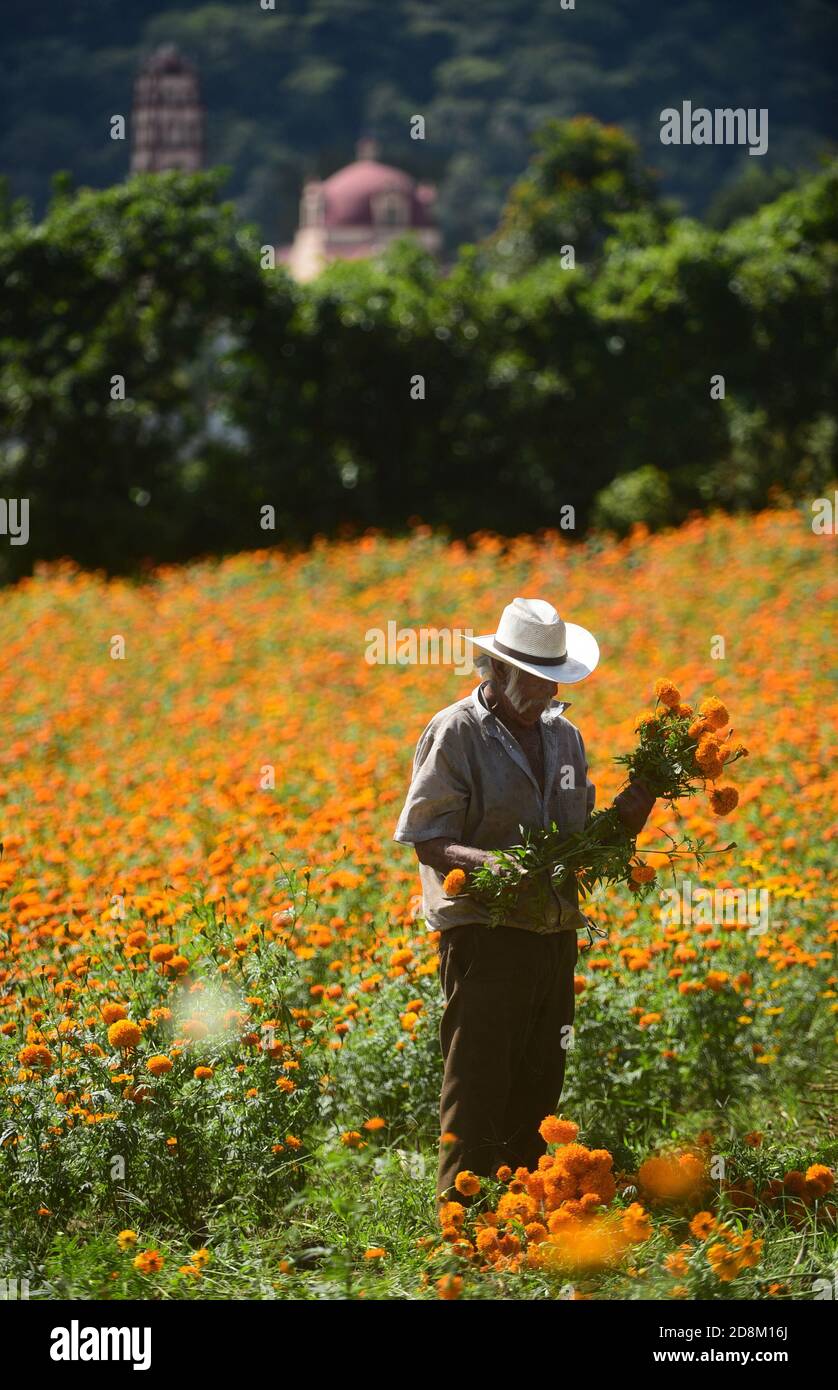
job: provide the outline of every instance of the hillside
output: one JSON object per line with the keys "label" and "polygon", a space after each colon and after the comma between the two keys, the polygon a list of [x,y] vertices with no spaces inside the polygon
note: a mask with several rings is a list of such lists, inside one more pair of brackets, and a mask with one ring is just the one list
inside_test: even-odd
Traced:
{"label": "hillside", "polygon": [[[626,126],[661,173],[664,189],[698,214],[742,172],[808,165],[838,133],[830,59],[838,34],[838,11],[824,0],[801,2],[699,0],[660,9],[620,0],[585,0],[570,10],[559,0],[495,0],[476,8],[465,0],[395,0],[384,6],[373,0],[277,0],[275,10],[263,10],[255,1],[140,0],[126,9],[110,0],[77,0],[71,6],[21,9],[4,27],[0,171],[10,176],[13,194],[28,197],[42,212],[53,172],[69,169],[77,183],[103,187],[126,177],[129,149],[108,139],[110,115],[129,114],[132,84],[141,56],[162,41],[176,41],[199,66],[209,118],[209,160],[232,168],[230,187],[243,217],[256,221],[267,239],[287,241],[296,224],[299,189],[305,172],[328,173],[351,159],[358,133],[372,129],[383,143],[385,157],[440,185],[441,217],[450,250],[493,230],[508,189],[530,158],[532,133],[547,117],[585,113]],[[672,149],[660,144],[660,111],[687,98],[697,105],[768,108],[769,152],[758,161],[739,148]],[[425,115],[428,136],[424,148],[406,137],[412,114]]]}

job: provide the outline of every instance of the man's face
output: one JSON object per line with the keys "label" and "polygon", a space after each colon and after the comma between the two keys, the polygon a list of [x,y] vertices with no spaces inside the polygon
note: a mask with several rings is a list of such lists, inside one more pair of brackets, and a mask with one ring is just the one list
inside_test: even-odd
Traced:
{"label": "man's face", "polygon": [[522,723],[535,725],[558,692],[557,683],[524,671],[517,667],[502,663],[494,662],[493,667],[494,681],[516,716]]}

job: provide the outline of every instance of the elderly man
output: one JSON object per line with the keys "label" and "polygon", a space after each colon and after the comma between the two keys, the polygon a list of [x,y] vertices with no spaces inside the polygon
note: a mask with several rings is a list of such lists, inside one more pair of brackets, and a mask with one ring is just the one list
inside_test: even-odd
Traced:
{"label": "elderly man", "polygon": [[[461,1169],[490,1177],[501,1165],[534,1167],[546,1147],[537,1130],[543,1118],[558,1107],[574,1010],[574,969],[578,953],[577,930],[586,926],[575,886],[559,895],[552,884],[521,883],[511,920],[491,929],[488,910],[467,892],[446,898],[442,882],[452,868],[469,873],[521,839],[520,828],[548,828],[553,821],[567,834],[582,829],[593,809],[595,797],[580,732],[562,715],[568,704],[554,701],[559,685],[580,682],[594,670],[600,657],[595,637],[584,628],[562,621],[554,607],[543,600],[517,598],[505,608],[496,633],[473,639],[490,674],[471,694],[437,713],[422,732],[415,753],[411,785],[393,838],[414,847],[420,866],[424,916],[430,930],[440,931],[440,976],[445,1002],[440,1031],[444,1071],[440,1108],[441,1137],[437,1196],[458,1198],[453,1182]],[[642,828],[655,801],[642,784],[632,783],[616,799],[624,825],[634,834]]]}

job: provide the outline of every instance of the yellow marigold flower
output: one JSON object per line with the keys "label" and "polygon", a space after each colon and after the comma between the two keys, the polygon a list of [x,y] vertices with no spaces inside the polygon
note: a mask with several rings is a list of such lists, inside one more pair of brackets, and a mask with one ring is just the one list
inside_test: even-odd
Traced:
{"label": "yellow marigold flower", "polygon": [[207,1080],[212,1078],[214,1074],[214,1070],[211,1066],[200,1065],[195,1067],[193,1074],[194,1078],[200,1080]]}
{"label": "yellow marigold flower", "polygon": [[705,721],[710,729],[717,730],[724,728],[729,723],[729,715],[727,709],[723,703],[715,697],[708,697],[699,705],[699,714]]}
{"label": "yellow marigold flower", "polygon": [[162,1269],[164,1261],[158,1250],[152,1249],[140,1252],[133,1260],[133,1264],[140,1274],[146,1275],[159,1272]]}
{"label": "yellow marigold flower", "polygon": [[124,1005],[114,1002],[110,1002],[103,1005],[101,1011],[102,1019],[106,1025],[110,1025],[120,1020],[127,1018],[127,1009]]}
{"label": "yellow marigold flower", "polygon": [[147,1069],[153,1076],[160,1076],[169,1072],[172,1068],[173,1064],[170,1058],[162,1054],[158,1054],[150,1057],[146,1064]]}
{"label": "yellow marigold flower", "polygon": [[539,1127],[539,1133],[546,1143],[563,1145],[573,1143],[578,1135],[578,1125],[573,1122],[551,1115],[544,1118]]}
{"label": "yellow marigold flower", "polygon": [[681,697],[678,689],[673,682],[665,679],[660,679],[655,682],[654,692],[658,701],[669,708],[674,708],[680,703]]}
{"label": "yellow marigold flower", "polygon": [[208,1248],[202,1247],[195,1251],[192,1258],[193,1264],[199,1267],[205,1267],[210,1261],[211,1257],[211,1253]]}
{"label": "yellow marigold flower", "polygon": [[406,1031],[411,1031],[417,1024],[419,1017],[415,1012],[409,1011],[400,1016],[401,1027]]}
{"label": "yellow marigold flower", "polygon": [[124,1251],[135,1246],[138,1238],[136,1231],[129,1229],[125,1229],[118,1234],[116,1241],[119,1249]]}
{"label": "yellow marigold flower", "polygon": [[737,789],[729,785],[713,789],[710,794],[710,804],[716,815],[723,816],[729,814],[738,805],[739,797]]}
{"label": "yellow marigold flower", "polygon": [[113,1023],[108,1029],[107,1036],[110,1046],[122,1049],[128,1049],[136,1047],[141,1039],[141,1031],[135,1023],[127,1019],[123,1019]]}
{"label": "yellow marigold flower", "polygon": [[443,881],[443,893],[448,897],[454,897],[461,893],[466,885],[467,877],[466,873],[461,869],[455,868],[446,875]]}
{"label": "yellow marigold flower", "polygon": [[479,1179],[474,1173],[469,1170],[463,1170],[457,1174],[454,1184],[457,1191],[464,1196],[473,1196],[480,1192],[481,1188],[481,1184]]}

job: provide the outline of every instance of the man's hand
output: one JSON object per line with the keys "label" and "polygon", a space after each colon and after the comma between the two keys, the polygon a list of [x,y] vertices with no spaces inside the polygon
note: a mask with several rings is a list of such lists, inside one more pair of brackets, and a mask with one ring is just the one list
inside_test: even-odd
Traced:
{"label": "man's hand", "polygon": [[636,835],[642,830],[657,799],[640,779],[632,778],[629,785],[615,797],[614,804],[618,811],[621,821],[631,834]]}

